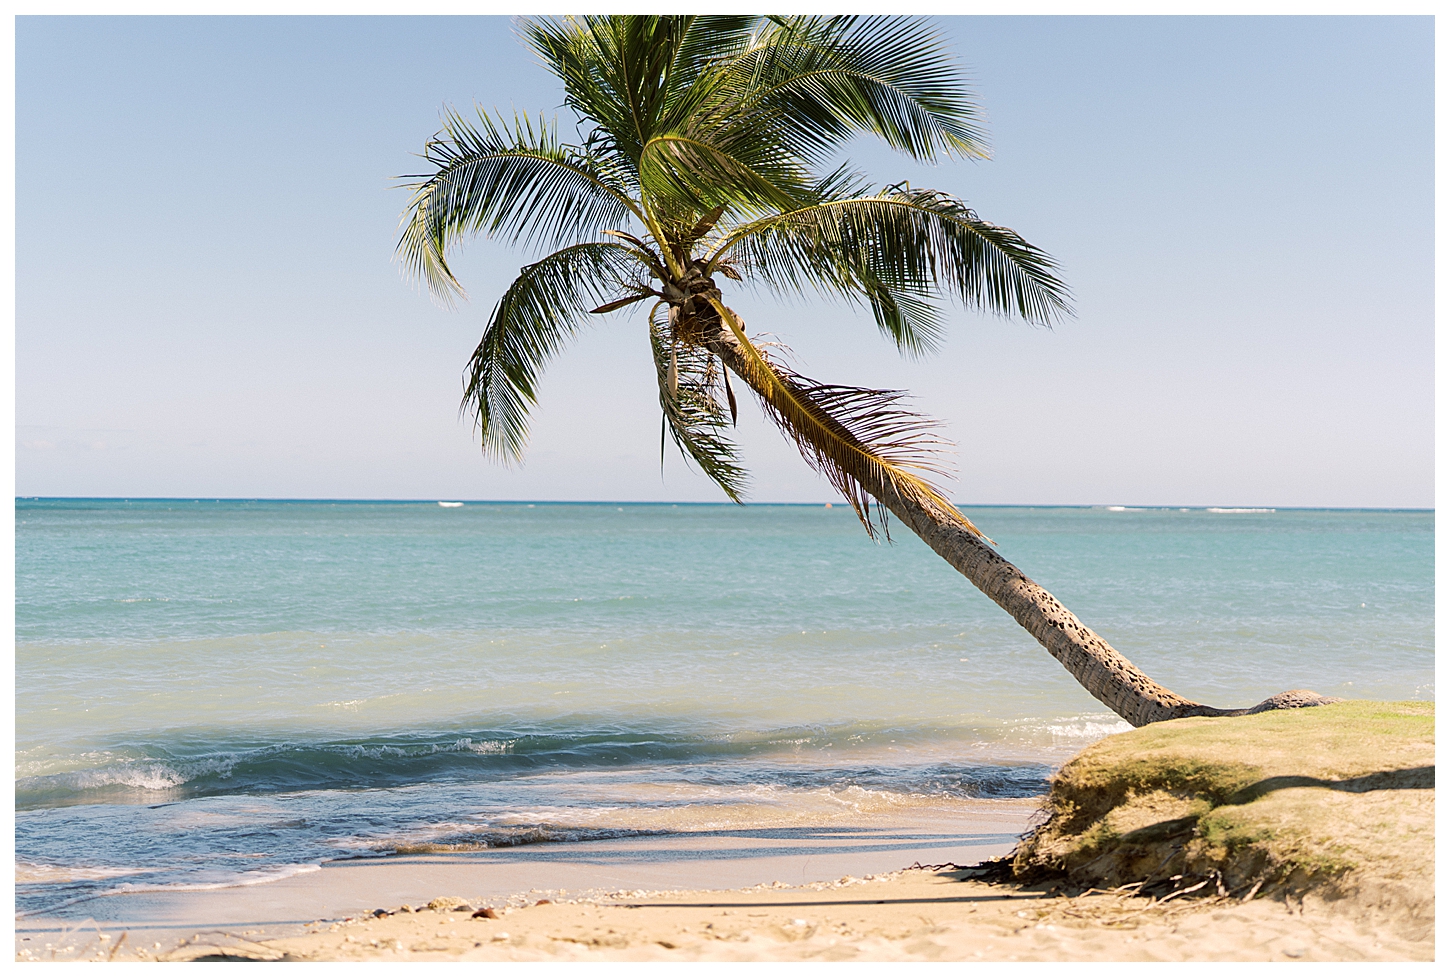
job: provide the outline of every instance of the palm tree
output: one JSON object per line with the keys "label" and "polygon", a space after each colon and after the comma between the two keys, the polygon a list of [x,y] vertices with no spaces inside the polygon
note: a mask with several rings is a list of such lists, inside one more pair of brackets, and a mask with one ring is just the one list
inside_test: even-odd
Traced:
{"label": "palm tree", "polygon": [[718,279],[751,283],[776,292],[813,291],[868,307],[878,326],[904,353],[929,353],[942,337],[941,299],[1046,325],[1068,310],[1067,291],[1048,256],[1010,229],[989,223],[951,194],[899,184],[877,189],[835,158],[847,139],[866,132],[920,161],[987,156],[978,112],[934,28],[912,17],[608,16],[521,21],[523,39],[564,85],[567,105],[588,127],[577,144],[564,143],[551,123],[483,114],[473,123],[452,110],[422,155],[432,170],[412,177],[398,251],[405,265],[446,302],[464,294],[446,259],[451,247],[472,234],[501,235],[551,252],[525,268],[500,299],[466,370],[465,408],[474,413],[485,454],[508,463],[521,459],[541,368],[594,316],[631,308],[645,311],[665,435],[733,500],[741,501],[746,476],[729,433],[738,413],[731,374],[753,391],[767,415],[852,506],[869,535],[886,534],[889,511],[1020,623],[1098,699],[1134,725],[1189,715],[1221,715],[1319,701],[1310,693],[1285,693],[1251,710],[1219,710],[1190,701],[1158,685],[1002,556],[929,479],[936,473],[930,422],[902,407],[902,392],[819,383],[787,368],[725,302]]}

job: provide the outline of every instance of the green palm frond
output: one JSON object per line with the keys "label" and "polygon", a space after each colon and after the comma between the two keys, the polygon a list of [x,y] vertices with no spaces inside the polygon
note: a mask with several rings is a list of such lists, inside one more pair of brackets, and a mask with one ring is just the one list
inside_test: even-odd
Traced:
{"label": "green palm frond", "polygon": [[698,75],[740,56],[751,44],[761,23],[761,18],[753,15],[692,15],[685,17],[672,67],[671,78],[676,92],[688,87]]}
{"label": "green palm frond", "polygon": [[720,206],[757,215],[783,209],[792,210],[809,200],[810,172],[796,160],[780,153],[747,126],[732,127],[711,132],[666,132],[655,135],[644,145],[639,165],[640,182],[644,192],[662,203],[667,209],[703,212]]}
{"label": "green palm frond", "polygon": [[552,246],[597,236],[601,229],[625,222],[636,209],[629,180],[599,160],[559,141],[552,124],[517,116],[511,125],[480,112],[476,126],[450,110],[442,134],[427,143],[423,156],[436,170],[404,185],[414,191],[405,215],[398,250],[408,270],[422,278],[440,297],[463,292],[445,260],[448,250],[465,235],[507,233],[512,241],[539,242]]}
{"label": "green palm frond", "polygon": [[636,165],[649,139],[665,131],[680,131],[718,88],[718,69],[750,46],[762,21],[760,17],[744,15],[705,15],[583,16],[522,18],[519,25],[524,40],[564,84],[566,104],[598,127],[595,145]]}
{"label": "green palm frond", "polygon": [[[1012,231],[985,221],[958,199],[943,193],[897,186],[873,196],[829,201],[745,223],[724,238],[716,251],[778,291],[795,291],[806,285],[843,293],[855,292],[872,302],[879,324],[888,327],[889,311],[872,293],[883,289],[921,308],[930,299],[945,293],[969,306],[1000,314],[1015,314],[1035,323],[1050,324],[1069,309],[1067,289],[1056,276],[1053,260]],[[900,332],[896,340],[909,348]]]}
{"label": "green palm frond", "polygon": [[873,133],[894,148],[926,161],[941,153],[970,157],[988,156],[979,108],[959,75],[938,29],[915,17],[807,16],[769,19],[753,47],[741,55],[731,67],[737,81],[740,110],[748,112],[762,105],[776,108],[789,117],[796,147],[820,162],[855,133]]}
{"label": "green palm frond", "polygon": [[525,267],[497,304],[483,336],[466,369],[463,408],[473,413],[485,453],[505,463],[521,459],[528,438],[527,415],[536,398],[537,380],[545,362],[577,333],[589,311],[620,298],[620,291],[641,295],[647,292],[639,280],[644,270],[630,249],[619,244],[597,242],[570,246]]}
{"label": "green palm frond", "polygon": [[659,315],[661,302],[650,315],[650,343],[659,389],[659,400],[665,424],[682,456],[695,462],[703,473],[715,481],[733,502],[742,502],[748,475],[739,463],[738,448],[725,433],[732,424],[731,418],[717,397],[717,391],[725,380],[714,356],[700,347],[673,342],[666,317]]}
{"label": "green palm frond", "polygon": [[653,16],[572,16],[559,18],[528,18],[519,23],[523,38],[565,85],[565,104],[596,125],[602,138],[594,145],[625,163],[637,166],[640,154],[666,109],[681,35],[687,32],[686,18]]}
{"label": "green palm frond", "polygon": [[792,150],[787,130],[791,122],[777,105],[765,99],[746,109],[739,98],[740,73],[730,68],[757,36],[758,17],[592,17],[539,18],[523,22],[524,35],[545,62],[564,82],[567,103],[596,126],[585,144],[636,173],[644,195],[662,209],[706,211],[720,204],[749,207],[755,213],[798,206],[810,177],[804,161]]}
{"label": "green palm frond", "polygon": [[[738,317],[720,302],[711,300],[736,340],[743,359],[734,366],[757,393],[768,415],[797,446],[804,460],[826,478],[847,500],[870,535],[880,532],[889,539],[885,509],[871,503],[886,488],[936,509],[980,535],[980,531],[930,483],[928,476],[946,474],[940,464],[941,441],[931,433],[935,423],[902,407],[904,392],[817,383],[786,368],[748,338]],[[870,473],[865,481],[853,473],[864,469]]]}
{"label": "green palm frond", "polygon": [[864,275],[861,282],[861,290],[880,330],[894,342],[903,354],[914,357],[925,356],[935,352],[946,338],[946,323],[938,308],[922,297],[903,291],[896,291],[877,280]]}

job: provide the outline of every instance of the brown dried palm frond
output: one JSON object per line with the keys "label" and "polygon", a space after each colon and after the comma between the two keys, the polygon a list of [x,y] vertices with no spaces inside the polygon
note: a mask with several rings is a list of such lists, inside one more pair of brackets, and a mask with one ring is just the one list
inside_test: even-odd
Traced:
{"label": "brown dried palm frond", "polygon": [[927,476],[948,474],[941,465],[941,449],[948,444],[934,433],[935,422],[903,407],[905,392],[819,383],[788,369],[745,335],[742,321],[729,309],[713,297],[710,301],[728,325],[742,351],[744,379],[756,391],[769,416],[796,445],[805,461],[831,483],[853,508],[869,534],[883,533],[889,541],[885,507],[871,502],[887,487],[900,496],[941,511],[981,536],[980,531],[948,501]]}
{"label": "brown dried palm frond", "polygon": [[[738,447],[724,433],[733,423],[733,412],[721,404],[718,395],[724,376],[713,354],[699,346],[673,341],[668,317],[662,313],[665,303],[657,303],[650,317],[650,339],[664,424],[684,458],[695,461],[703,473],[715,481],[732,501],[740,503],[749,477],[739,462]],[[664,434],[662,430],[661,459],[663,464]]]}

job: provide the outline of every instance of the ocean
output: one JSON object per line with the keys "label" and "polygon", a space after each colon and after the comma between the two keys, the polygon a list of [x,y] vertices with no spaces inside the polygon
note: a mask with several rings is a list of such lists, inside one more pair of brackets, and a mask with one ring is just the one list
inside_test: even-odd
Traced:
{"label": "ocean", "polygon": [[[19,499],[16,503],[16,893],[19,912],[41,912],[113,892],[264,883],[337,859],[575,841],[640,834],[830,824],[878,824],[940,812],[956,817],[1042,794],[1053,769],[1086,744],[1128,727],[1091,698],[1023,630],[899,525],[889,546],[870,542],[847,506],[755,505]],[[1353,698],[1433,699],[1433,513],[1428,511],[974,507],[965,510],[1007,556],[1160,683],[1199,702],[1240,707],[1293,687]]]}

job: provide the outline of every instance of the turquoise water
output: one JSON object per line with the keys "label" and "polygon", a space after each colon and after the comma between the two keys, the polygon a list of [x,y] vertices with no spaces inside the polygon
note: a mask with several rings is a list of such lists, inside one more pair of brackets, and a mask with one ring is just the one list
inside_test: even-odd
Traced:
{"label": "turquoise water", "polygon": [[[952,811],[1041,792],[1051,767],[1093,739],[1123,728],[1014,623],[908,533],[888,547],[870,543],[846,507],[574,504],[17,500],[16,518],[17,902],[26,911],[117,889],[265,881],[337,857],[719,827],[888,818],[905,809]],[[1212,705],[1246,705],[1289,687],[1362,698],[1433,698],[1433,513],[1420,511],[980,508],[968,512],[1008,556],[1162,684]]]}

